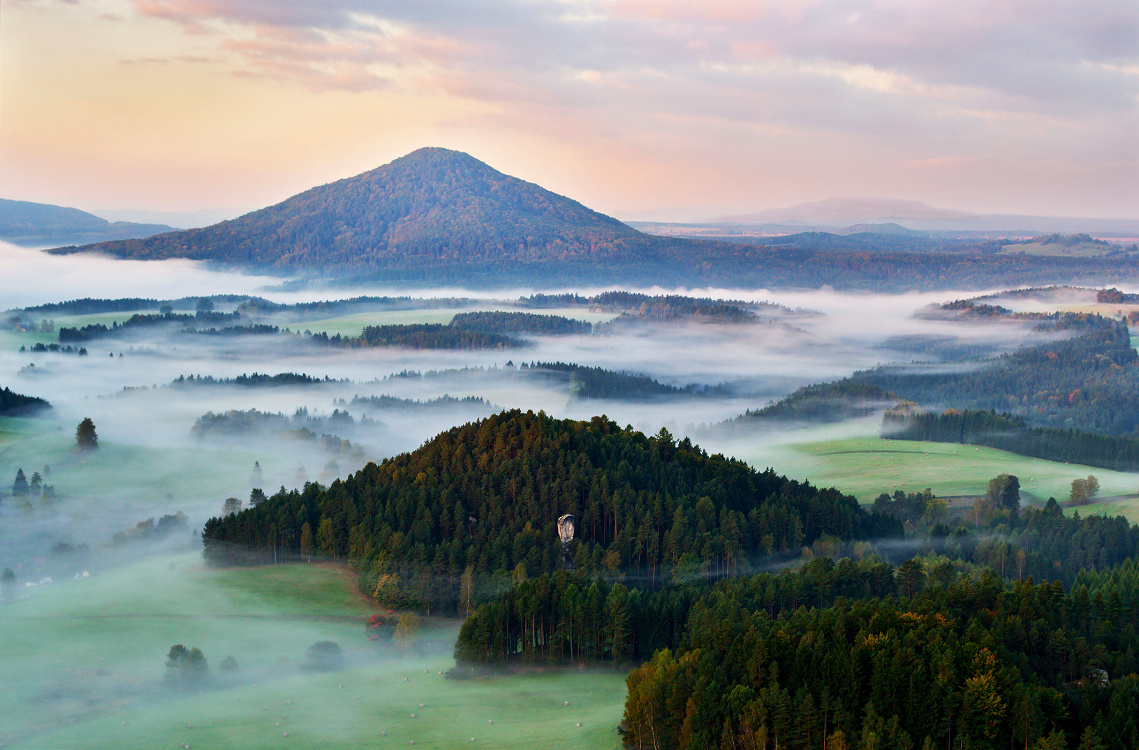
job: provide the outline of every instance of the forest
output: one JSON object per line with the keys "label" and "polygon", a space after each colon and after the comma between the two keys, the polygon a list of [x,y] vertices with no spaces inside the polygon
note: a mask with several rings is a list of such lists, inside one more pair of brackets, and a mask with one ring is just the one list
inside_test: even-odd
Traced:
{"label": "forest", "polygon": [[383,394],[379,395],[365,396],[354,395],[350,402],[340,398],[335,403],[342,406],[352,406],[369,407],[387,410],[450,409],[459,406],[473,406],[499,410],[480,396],[453,397],[446,394],[436,398],[424,400],[403,398]]}
{"label": "forest", "polygon": [[[1120,518],[1064,516],[1056,502],[1018,512],[1015,481],[994,480],[994,504],[952,529],[936,524],[906,548],[918,554],[893,566],[874,552],[838,557],[848,546],[823,536],[814,547],[827,556],[803,556],[803,566],[711,581],[701,577],[651,591],[636,577],[559,572],[519,581],[497,598],[478,604],[464,622],[454,649],[459,675],[491,666],[605,663],[631,666],[622,732],[631,747],[811,748],[825,740],[829,748],[1005,747],[1011,743],[1043,750],[1075,747],[1132,748],[1139,739],[1135,708],[1139,707],[1139,528]],[[884,495],[873,507],[891,512],[905,500],[931,500],[926,496],[891,500]]]}
{"label": "forest", "polygon": [[341,382],[346,381],[333,379],[326,375],[323,379],[302,373],[287,372],[271,375],[254,371],[250,374],[244,374],[231,378],[219,378],[208,375],[182,375],[172,381],[169,386],[174,388],[204,386],[234,386],[250,388],[285,386],[305,386]]}
{"label": "forest", "polygon": [[1139,436],[1139,356],[1131,345],[1129,329],[1125,324],[1096,316],[1062,316],[1051,324],[1063,330],[1077,330],[1075,337],[1030,346],[978,363],[967,372],[921,371],[920,367],[886,366],[853,374],[848,382],[877,386],[923,406],[1004,412],[1022,417],[1031,425],[1112,435]]}
{"label": "forest", "polygon": [[[873,599],[917,595],[925,584],[945,586],[960,578],[976,579],[990,574],[1010,584],[1025,580],[1051,581],[1062,590],[1078,591],[1097,575],[1134,565],[1139,552],[1139,528],[1121,518],[1065,516],[1054,499],[1043,508],[1020,508],[1016,483],[996,481],[992,498],[981,499],[971,518],[960,518],[951,526],[942,522],[943,508],[930,493],[883,495],[871,506],[874,514],[894,517],[912,529],[916,520],[922,529],[907,534],[905,546],[880,543],[878,547],[821,536],[803,557],[803,567],[718,580],[712,567],[675,577],[672,586],[651,591],[639,577],[562,571],[518,582],[496,599],[480,604],[466,620],[455,648],[460,662],[468,664],[554,663],[644,660],[661,648],[680,649],[693,608],[714,590],[732,590],[732,600],[743,610],[764,610],[772,617],[804,607],[831,607],[841,599]],[[1117,588],[1115,598],[1139,613],[1138,578]],[[610,595],[621,598],[622,642],[613,646]],[[1133,654],[1119,669],[1139,667]],[[1109,590],[1098,595],[1110,599]]]}
{"label": "forest", "polygon": [[1136,654],[1139,609],[1107,595],[1089,601],[1085,588],[1067,596],[1059,586],[1026,579],[1007,586],[991,575],[975,581],[965,577],[927,586],[917,595],[857,601],[843,598],[832,605],[777,612],[749,608],[726,586],[695,605],[680,648],[660,651],[629,675],[624,725],[626,744],[641,747],[770,747],[809,748],[826,741],[827,747],[962,748],[1133,748],[1139,740],[1135,710],[1139,697]]}
{"label": "forest", "polygon": [[154,314],[146,314],[136,313],[121,324],[116,321],[109,327],[101,323],[89,324],[78,328],[68,327],[60,327],[58,334],[59,342],[85,342],[105,336],[117,334],[134,329],[176,324],[191,326],[195,324],[225,323],[241,319],[238,313],[229,314],[215,312],[201,308],[195,315],[169,312]]}
{"label": "forest", "polygon": [[593,327],[590,323],[554,315],[543,315],[520,312],[488,312],[477,312],[459,313],[454,316],[449,325],[455,329],[499,334],[586,335],[592,333]]}
{"label": "forest", "polygon": [[844,541],[902,534],[900,521],[864,511],[854,498],[778,476],[773,471],[757,472],[739,461],[705,453],[686,439],[677,443],[665,430],[651,438],[599,416],[584,423],[514,410],[446,431],[415,451],[369,465],[355,475],[325,488],[310,483],[303,490],[283,491],[243,513],[208,520],[203,530],[206,560],[216,564],[289,562],[317,555],[346,561],[358,572],[360,589],[386,606],[452,613],[487,594],[496,594],[511,575],[550,572],[561,566],[562,551],[556,530],[557,517],[569,513],[580,519],[573,553],[574,565],[582,571],[623,570],[647,581],[650,591],[702,571],[724,576],[740,574],[771,555],[796,555],[825,534]]}

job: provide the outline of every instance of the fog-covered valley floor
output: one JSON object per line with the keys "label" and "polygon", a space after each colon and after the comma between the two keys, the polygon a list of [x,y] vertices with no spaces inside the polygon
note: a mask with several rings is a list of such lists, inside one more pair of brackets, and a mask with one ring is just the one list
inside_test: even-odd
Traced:
{"label": "fog-covered valley floor", "polygon": [[[4,678],[0,694],[0,744],[29,747],[281,746],[286,737],[298,747],[386,745],[378,731],[427,747],[450,747],[469,736],[497,747],[614,747],[623,697],[623,673],[532,675],[468,682],[443,681],[457,624],[426,621],[412,637],[369,641],[363,621],[375,613],[334,570],[284,573],[205,570],[199,553],[201,525],[235,501],[248,504],[252,490],[331,483],[372,462],[415,448],[439,432],[504,409],[543,410],[554,416],[584,420],[601,413],[645,432],[689,436],[705,448],[871,500],[880,491],[931,489],[948,497],[983,492],[990,477],[1015,470],[1032,500],[1059,494],[1088,468],[1022,458],[990,449],[893,444],[878,437],[879,415],[837,424],[754,423],[725,430],[712,427],[805,387],[878,365],[922,360],[921,369],[971,368],[969,361],[942,361],[921,342],[992,356],[1048,335],[1009,320],[962,322],[914,316],[921,308],[977,293],[882,295],[810,291],[680,289],[637,291],[764,303],[753,322],[734,324],[667,321],[613,324],[617,314],[572,305],[528,310],[582,320],[596,326],[592,334],[526,336],[525,347],[474,350],[331,346],[311,334],[358,336],[366,326],[449,322],[457,312],[518,309],[516,300],[536,292],[594,294],[592,289],[482,291],[389,289],[274,291],[279,280],[214,272],[185,262],[136,263],[77,256],[61,258],[1,245],[3,306],[16,309],[83,298],[141,297],[168,300],[224,294],[254,295],[283,305],[368,295],[444,300],[415,308],[324,314],[317,309],[243,316],[243,323],[288,328],[288,334],[207,335],[169,326],[124,331],[83,342],[85,353],[30,350],[57,341],[60,328],[123,324],[134,311],[75,314],[35,313],[35,330],[0,330],[0,386],[51,402],[53,409],[38,418],[0,416],[0,566],[15,571],[0,610]],[[687,391],[642,398],[587,398],[561,380],[530,372],[529,364],[558,362],[641,375]],[[202,649],[216,683],[201,691],[179,691],[163,682],[167,652],[174,643]],[[306,649],[320,641],[335,641],[345,652],[338,670],[307,668]],[[1124,497],[1138,485],[1134,475],[1098,470],[1104,496]],[[76,426],[88,417],[98,430],[98,450],[76,450]],[[40,492],[13,497],[16,471],[38,476]],[[1095,294],[1047,303],[1091,310]],[[307,376],[265,384],[242,378],[254,374]],[[341,730],[321,734],[305,727],[319,719]],[[221,672],[221,662],[230,655],[238,669]],[[230,313],[238,304],[215,303],[214,311]],[[1133,514],[1134,500],[1122,500],[1118,509]]]}

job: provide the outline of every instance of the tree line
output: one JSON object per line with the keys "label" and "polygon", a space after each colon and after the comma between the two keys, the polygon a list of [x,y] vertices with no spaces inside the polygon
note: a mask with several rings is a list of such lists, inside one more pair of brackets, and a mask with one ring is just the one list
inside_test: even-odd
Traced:
{"label": "tree line", "polygon": [[23,395],[15,392],[4,386],[0,391],[0,415],[7,416],[24,416],[52,408],[48,401],[39,397]]}
{"label": "tree line", "polygon": [[456,329],[508,335],[516,334],[567,335],[589,335],[594,327],[588,322],[555,315],[545,315],[521,312],[491,311],[457,313],[448,325]]}
{"label": "tree line", "polygon": [[1133,437],[1100,435],[1079,430],[1029,426],[1023,417],[992,411],[950,409],[942,413],[913,411],[903,408],[885,411],[880,434],[891,439],[982,445],[1019,454],[1058,462],[1075,463],[1127,472],[1139,470],[1139,440]]}
{"label": "tree line", "polygon": [[135,314],[121,323],[115,321],[109,327],[101,323],[94,323],[79,327],[60,327],[58,337],[60,342],[85,342],[105,336],[118,334],[124,331],[179,323],[188,328],[195,323],[202,324],[231,322],[241,318],[238,313],[229,314],[203,310],[193,315],[175,313],[170,311],[154,314]]}

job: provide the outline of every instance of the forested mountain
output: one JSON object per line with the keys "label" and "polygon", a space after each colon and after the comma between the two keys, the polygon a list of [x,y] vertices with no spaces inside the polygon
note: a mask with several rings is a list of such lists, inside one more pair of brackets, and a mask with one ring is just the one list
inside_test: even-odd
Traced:
{"label": "forested mountain", "polygon": [[128,222],[111,222],[78,209],[23,201],[0,199],[0,240],[23,246],[46,246],[148,237],[159,233],[173,231],[172,227],[155,224],[139,224]]}
{"label": "forested mountain", "polygon": [[495,287],[522,282],[555,286],[623,283],[750,288],[778,286],[884,290],[966,288],[1057,283],[1122,284],[1139,273],[1139,259],[1046,257],[995,253],[990,246],[941,247],[920,253],[909,252],[907,243],[915,240],[887,235],[834,235],[815,233],[773,239],[761,245],[648,235],[564,197],[499,172],[464,153],[426,147],[366,173],[306,191],[276,205],[216,225],[146,238],[55,249],[57,253],[88,251],[135,259],[187,258],[304,276],[334,278],[345,284],[396,283],[413,286],[460,284],[468,288]]}
{"label": "forested mountain", "polygon": [[463,153],[437,148],[424,148],[364,174],[305,191],[279,204],[216,225],[143,240],[106,243],[84,248],[125,258],[148,259],[178,257],[290,269],[304,268],[346,271],[360,271],[397,266],[410,267],[506,260],[529,261],[579,257],[595,258],[612,256],[620,242],[640,235],[622,223],[530,183],[503,174]]}
{"label": "forested mountain", "polygon": [[770,470],[760,473],[740,462],[704,452],[686,440],[676,443],[665,430],[651,438],[598,416],[586,423],[513,410],[444,432],[414,452],[387,459],[325,489],[309,484],[303,491],[281,492],[243,513],[209,520],[202,531],[207,560],[216,563],[284,561],[316,554],[349,561],[359,573],[361,589],[386,605],[452,611],[482,597],[478,582],[497,571],[501,575],[550,572],[562,566],[562,547],[557,531],[557,518],[566,513],[575,515],[577,532],[571,549],[576,568],[586,571],[623,569],[646,580],[651,590],[678,575],[741,573],[768,555],[795,554],[825,533],[841,540],[901,534],[900,521],[865,512],[854,498],[781,477]]}

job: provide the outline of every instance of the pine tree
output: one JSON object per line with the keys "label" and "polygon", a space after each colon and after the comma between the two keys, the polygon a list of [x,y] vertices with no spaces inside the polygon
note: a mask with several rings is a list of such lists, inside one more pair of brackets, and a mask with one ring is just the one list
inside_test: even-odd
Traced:
{"label": "pine tree", "polygon": [[86,451],[94,450],[98,448],[98,438],[95,426],[93,422],[89,417],[85,417],[79,424],[76,431],[76,440],[77,448]]}
{"label": "pine tree", "polygon": [[26,496],[29,491],[29,487],[28,482],[22,468],[19,468],[15,477],[12,493],[14,497],[19,497]]}

